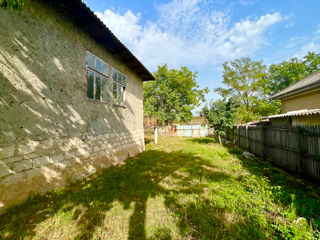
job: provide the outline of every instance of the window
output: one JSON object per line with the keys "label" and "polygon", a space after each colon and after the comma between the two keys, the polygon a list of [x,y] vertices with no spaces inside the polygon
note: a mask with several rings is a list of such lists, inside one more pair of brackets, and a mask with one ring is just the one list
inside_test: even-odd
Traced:
{"label": "window", "polygon": [[87,98],[102,102],[107,102],[108,78],[109,70],[109,66],[103,61],[87,51]]}
{"label": "window", "polygon": [[125,100],[125,89],[127,80],[126,76],[121,73],[115,69],[114,68],[112,73],[113,85],[113,103],[117,105],[124,106]]}

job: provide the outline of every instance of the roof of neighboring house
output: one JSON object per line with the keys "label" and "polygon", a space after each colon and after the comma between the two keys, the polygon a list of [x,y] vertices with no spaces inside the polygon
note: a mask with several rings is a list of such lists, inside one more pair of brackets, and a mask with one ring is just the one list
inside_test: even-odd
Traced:
{"label": "roof of neighboring house", "polygon": [[320,86],[320,71],[318,71],[311,74],[305,78],[297,82],[281,91],[271,97],[271,99],[279,99],[296,94],[309,89]]}
{"label": "roof of neighboring house", "polygon": [[78,0],[55,0],[54,2],[66,12],[75,23],[85,31],[91,35],[97,42],[103,45],[113,54],[119,55],[122,61],[139,76],[141,77],[143,81],[154,80],[154,77],[147,69],[130,51],[106,26],[82,1]]}
{"label": "roof of neighboring house", "polygon": [[320,109],[313,109],[309,110],[307,109],[303,109],[305,110],[301,110],[293,111],[281,114],[273,115],[262,118],[265,119],[280,118],[284,117],[301,116],[313,115],[320,114]]}

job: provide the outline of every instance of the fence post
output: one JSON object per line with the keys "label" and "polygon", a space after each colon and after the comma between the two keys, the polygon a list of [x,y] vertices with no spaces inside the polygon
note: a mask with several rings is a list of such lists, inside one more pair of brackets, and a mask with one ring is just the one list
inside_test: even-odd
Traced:
{"label": "fence post", "polygon": [[261,151],[261,156],[262,160],[265,160],[264,151],[264,127],[265,126],[261,125],[260,136]]}
{"label": "fence post", "polygon": [[238,124],[237,127],[237,131],[238,143],[238,147],[240,147],[240,129]]}
{"label": "fence post", "polygon": [[302,169],[302,156],[303,158],[302,153],[302,135],[303,133],[301,128],[299,126],[298,128],[298,133],[297,131],[298,137],[298,154],[299,152],[298,161],[298,174],[299,178],[301,177]]}
{"label": "fence post", "polygon": [[157,125],[154,129],[154,141],[156,145],[158,142],[158,136]]}
{"label": "fence post", "polygon": [[247,147],[247,151],[250,152],[250,148],[249,150],[250,146],[250,144],[249,140],[250,142],[249,137],[249,125],[246,125],[246,141],[247,145],[246,143]]}

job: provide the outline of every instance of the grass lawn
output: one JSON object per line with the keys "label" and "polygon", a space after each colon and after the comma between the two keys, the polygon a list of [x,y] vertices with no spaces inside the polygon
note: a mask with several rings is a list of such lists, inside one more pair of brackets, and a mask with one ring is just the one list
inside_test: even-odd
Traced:
{"label": "grass lawn", "polygon": [[[220,145],[210,138],[195,139],[187,138],[160,137],[158,146],[149,141],[146,147],[146,151],[120,165],[114,166],[96,174],[85,180],[74,182],[67,187],[42,195],[33,196],[24,203],[10,209],[0,217],[0,239],[151,239],[295,239],[320,239],[320,211],[319,190],[302,184],[271,167],[268,162],[261,162],[255,159],[242,159],[240,149],[235,149]],[[264,168],[268,169],[268,177],[264,177]]]}

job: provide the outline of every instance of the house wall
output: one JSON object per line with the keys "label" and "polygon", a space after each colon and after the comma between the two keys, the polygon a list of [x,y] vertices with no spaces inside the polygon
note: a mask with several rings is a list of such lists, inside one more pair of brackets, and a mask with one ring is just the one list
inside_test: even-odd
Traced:
{"label": "house wall", "polygon": [[273,127],[288,127],[290,126],[289,117],[285,117],[281,118],[270,118],[269,120],[269,124]]}
{"label": "house wall", "polygon": [[293,96],[287,98],[281,99],[282,113],[285,113],[291,111],[306,109],[320,109],[320,88],[316,88],[318,89],[309,90],[303,93],[300,93]]}
{"label": "house wall", "polygon": [[[21,13],[8,10],[0,9],[0,145],[0,209],[23,200],[32,192],[45,191],[64,184],[67,179],[84,177],[98,170],[119,162],[130,155],[134,155],[144,150],[143,115],[143,94],[141,78],[126,66],[117,55],[112,55],[63,15],[41,2],[29,0]],[[108,84],[110,103],[106,104],[88,100],[86,96],[87,89],[86,72],[86,50],[91,52],[126,75],[128,80],[126,90],[127,108],[117,107],[111,104],[112,91],[111,70]]]}
{"label": "house wall", "polygon": [[305,116],[292,116],[291,119],[291,125],[290,122],[289,117],[275,118],[273,118],[269,119],[270,123],[271,126],[276,127],[283,127],[298,126],[315,125],[320,126],[320,115],[307,115]]}
{"label": "house wall", "polygon": [[306,116],[298,116],[292,117],[292,126],[298,126],[311,125],[315,125],[320,126],[320,115],[308,115]]}

